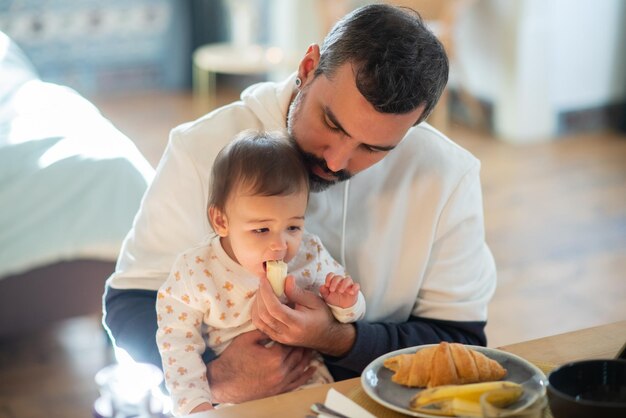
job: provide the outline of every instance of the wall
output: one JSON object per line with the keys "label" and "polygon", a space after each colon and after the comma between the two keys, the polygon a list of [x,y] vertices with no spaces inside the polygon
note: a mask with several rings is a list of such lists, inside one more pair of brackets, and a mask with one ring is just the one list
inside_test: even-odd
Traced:
{"label": "wall", "polygon": [[[475,2],[460,19],[455,35],[457,73],[453,78],[455,83],[460,84],[480,99],[493,104],[495,133],[503,139],[514,142],[528,142],[546,140],[569,130],[563,123],[568,113],[577,112],[596,111],[626,104],[626,32],[623,25],[626,15],[626,3],[619,0],[515,0],[484,0]],[[597,123],[590,128],[600,128]]]}
{"label": "wall", "polygon": [[[622,22],[626,20],[626,2],[619,0],[465,0],[466,5],[455,26],[453,59],[450,85],[453,89],[461,87],[491,108],[491,127],[499,138],[513,142],[532,142],[548,140],[562,134],[603,128],[616,125],[615,117],[607,114],[616,110],[623,113],[626,106],[626,31]],[[270,41],[301,56],[310,42],[321,42],[334,13],[338,16],[353,8],[372,1],[304,0],[296,2],[285,0],[271,0],[270,5]],[[432,6],[440,7],[444,0],[399,0],[390,2],[414,7],[428,14]],[[464,0],[447,0],[449,4],[458,4]],[[617,113],[623,120],[625,115]]]}
{"label": "wall", "polygon": [[18,44],[33,63],[43,80],[69,86],[86,95],[142,89],[184,87],[189,77],[190,59],[190,39],[188,2],[176,0],[136,0],[132,2],[121,0],[94,1],[90,0],[0,1],[0,31],[4,32]]}

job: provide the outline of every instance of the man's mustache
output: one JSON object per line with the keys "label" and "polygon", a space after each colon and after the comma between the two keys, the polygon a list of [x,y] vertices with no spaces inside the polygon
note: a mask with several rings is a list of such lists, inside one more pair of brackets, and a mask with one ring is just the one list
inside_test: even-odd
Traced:
{"label": "man's mustache", "polygon": [[314,155],[310,153],[302,151],[302,153],[306,166],[317,166],[323,170],[326,173],[334,177],[339,181],[344,181],[350,179],[351,175],[348,171],[343,169],[338,171],[334,171],[329,168],[325,160]]}

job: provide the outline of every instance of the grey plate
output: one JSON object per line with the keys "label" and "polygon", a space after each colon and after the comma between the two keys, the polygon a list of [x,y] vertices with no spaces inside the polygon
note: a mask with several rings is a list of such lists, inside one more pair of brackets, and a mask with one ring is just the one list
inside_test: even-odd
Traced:
{"label": "grey plate", "polygon": [[[383,362],[388,358],[401,354],[409,354],[428,347],[437,345],[435,344],[411,347],[388,353],[376,359],[365,368],[361,376],[361,383],[364,390],[373,400],[390,409],[412,416],[428,418],[441,418],[440,416],[421,413],[409,409],[410,398],[423,389],[417,388],[409,388],[398,384],[391,381],[392,371],[383,366]],[[541,395],[545,394],[545,376],[541,370],[531,363],[517,356],[504,351],[477,346],[466,346],[477,351],[498,362],[507,370],[506,380],[522,384],[528,389],[537,390]],[[509,408],[516,409],[533,402],[535,398],[530,396],[526,390],[523,397]]]}

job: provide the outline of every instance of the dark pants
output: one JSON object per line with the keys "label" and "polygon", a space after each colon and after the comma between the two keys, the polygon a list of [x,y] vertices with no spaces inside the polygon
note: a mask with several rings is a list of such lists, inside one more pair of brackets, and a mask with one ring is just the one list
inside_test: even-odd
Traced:
{"label": "dark pants", "polygon": [[[135,361],[140,362],[150,363],[162,368],[161,360],[156,341],[157,324],[156,313],[156,291],[133,289],[115,289],[107,286],[104,298],[104,324],[115,346],[124,349]],[[212,350],[207,349],[203,356],[205,363],[210,361],[216,357]]]}
{"label": "dark pants", "polygon": [[156,291],[129,289],[114,289],[107,286],[104,298],[104,324],[108,331],[110,336],[116,347],[124,349],[135,361],[150,363],[162,368],[160,355],[158,351],[156,340],[157,323],[156,316]]}

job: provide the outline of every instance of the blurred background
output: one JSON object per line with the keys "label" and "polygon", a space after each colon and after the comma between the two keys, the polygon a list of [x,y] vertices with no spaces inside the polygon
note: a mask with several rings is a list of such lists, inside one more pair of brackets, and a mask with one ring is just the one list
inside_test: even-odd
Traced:
{"label": "blurred background", "polygon": [[[198,58],[205,72],[220,70],[220,83],[247,85],[224,75],[243,72],[258,76],[270,69],[269,79],[277,79],[291,71],[310,43],[319,43],[336,19],[357,6],[372,2],[360,0],[184,0],[138,0],[133,2],[81,0],[14,1],[2,0],[0,4],[0,28],[23,48],[43,79],[70,86],[89,97],[141,90],[180,91],[192,87],[193,52],[204,45],[225,42],[238,49],[231,62],[211,62],[212,57]],[[545,141],[555,136],[614,127],[625,129],[623,104],[626,100],[626,74],[625,30],[621,24],[626,16],[625,6],[618,0],[555,0],[548,2],[537,0],[506,1],[498,0],[410,0],[389,2],[412,7],[420,11],[446,45],[453,62],[447,107],[454,119],[471,124],[481,123],[500,139],[513,142]],[[249,64],[252,58],[243,54],[252,44],[273,47],[264,58],[275,65]]]}
{"label": "blurred background", "polygon": [[[389,0],[418,10],[446,47],[451,61],[450,83],[429,122],[481,159],[487,239],[498,265],[499,287],[490,306],[488,328],[489,346],[493,347],[626,319],[626,49],[626,3],[619,0]],[[116,175],[121,185],[138,172],[133,198],[107,195],[110,185],[90,187],[110,201],[132,202],[117,212],[121,220],[106,238],[113,250],[106,253],[77,251],[26,263],[0,273],[0,418],[14,416],[84,416],[98,394],[92,375],[113,359],[100,326],[100,294],[105,279],[114,267],[116,253],[166,145],[170,129],[237,99],[242,89],[257,81],[281,79],[295,70],[310,43],[321,43],[327,31],[344,13],[372,1],[310,0],[107,0],[0,0],[0,30],[19,46],[39,80],[69,87],[94,106],[108,126],[85,124],[83,136],[114,129],[120,144],[119,158],[129,161],[129,174]],[[22,161],[8,146],[31,141],[10,136],[7,106],[10,89],[5,72],[0,72],[0,165]],[[18,215],[30,221],[19,231],[12,220],[0,219],[0,241],[13,243],[34,230],[36,212],[22,208]],[[41,197],[28,193],[38,207],[45,202],[57,210],[46,223],[60,225],[58,215],[87,197],[82,191],[68,200],[55,204],[55,193]],[[14,305],[27,303],[14,294],[30,294],[44,282],[53,289],[42,293],[40,302],[28,305],[30,324]],[[3,192],[19,182],[0,168],[0,212],[7,212],[16,200]],[[7,265],[14,257],[5,244],[0,250],[0,265]],[[47,389],[35,401],[31,390],[34,377]],[[81,168],[59,184],[63,189],[88,169]],[[121,172],[117,166],[98,171],[97,179]],[[77,282],[64,282],[69,261],[73,270]],[[59,305],[70,306],[69,300],[84,302],[72,310],[59,312]],[[72,113],[71,109],[51,100],[55,112]],[[103,222],[107,216],[91,212],[90,224]],[[113,145],[103,133],[102,140],[110,150]],[[90,289],[74,287],[89,280]],[[33,190],[20,182],[21,190]]]}

